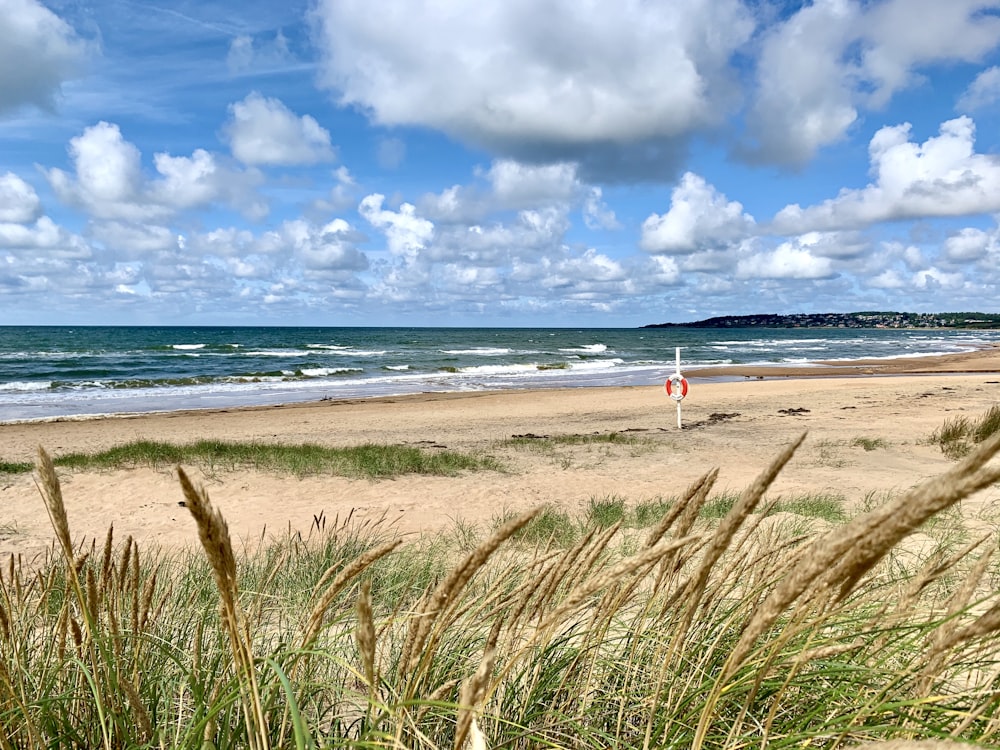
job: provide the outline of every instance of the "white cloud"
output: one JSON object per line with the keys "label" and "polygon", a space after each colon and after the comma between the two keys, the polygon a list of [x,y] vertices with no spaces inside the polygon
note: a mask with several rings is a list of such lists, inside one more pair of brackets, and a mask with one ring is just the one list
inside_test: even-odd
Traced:
{"label": "white cloud", "polygon": [[361,107],[380,125],[425,125],[513,156],[548,159],[561,150],[565,160],[589,151],[682,138],[704,125],[717,123],[733,104],[735,91],[729,59],[752,35],[754,24],[750,11],[738,0],[689,0],[669,6],[655,3],[582,4],[568,0],[488,0],[466,7],[423,0],[319,0],[315,15],[322,58],[321,83],[337,92],[339,103]]}
{"label": "white cloud", "polygon": [[796,165],[806,162],[820,148],[843,138],[863,107],[883,107],[896,92],[921,83],[920,68],[929,64],[951,61],[976,62],[1000,43],[1000,19],[990,12],[998,5],[992,0],[886,0],[864,4],[856,0],[818,0],[801,8],[764,36],[757,68],[757,89],[748,115],[749,141],[745,151],[760,160]]}
{"label": "white cloud", "polygon": [[739,261],[736,270],[736,277],[744,279],[752,278],[761,279],[817,279],[828,278],[834,275],[831,259],[815,256],[808,247],[804,247],[795,241],[783,242],[774,250],[754,254]]}
{"label": "white cloud", "polygon": [[354,244],[359,238],[358,234],[344,219],[336,219],[323,226],[316,226],[302,220],[285,221],[277,231],[267,233],[261,238],[260,245],[272,252],[279,251],[284,252],[291,251],[304,268],[315,271],[361,271],[368,267],[368,259]]}
{"label": "white cloud", "polygon": [[507,159],[502,159],[493,162],[486,176],[492,188],[492,194],[503,208],[524,208],[542,204],[570,201],[576,196],[580,189],[580,183],[577,177],[577,165],[570,163],[559,163],[540,166],[530,165]]}
{"label": "white cloud", "polygon": [[[475,175],[482,182],[466,186],[455,185],[437,194],[424,195],[420,202],[421,211],[435,220],[463,223],[474,222],[494,212],[557,207],[566,210],[585,196],[592,201],[595,189],[599,201],[600,189],[586,187],[577,176],[577,164],[562,162],[546,165],[533,165],[507,159],[494,160],[487,170],[476,169]],[[605,208],[603,216],[606,220],[614,220],[613,214],[609,217]],[[596,211],[600,206],[595,203],[593,207]]]}
{"label": "white cloud", "polygon": [[887,269],[874,277],[867,280],[865,285],[867,286],[879,289],[892,289],[896,290],[905,288],[906,282],[896,269]]}
{"label": "white cloud", "polygon": [[156,225],[136,224],[113,221],[95,223],[90,230],[90,234],[110,251],[115,258],[137,258],[156,252],[161,252],[179,248],[177,235],[167,227]]}
{"label": "white cloud", "polygon": [[665,215],[652,214],[643,223],[640,245],[645,251],[672,254],[685,254],[735,243],[748,236],[753,230],[755,223],[753,217],[743,212],[742,204],[728,199],[698,175],[687,172],[672,192],[670,209]]}
{"label": "white cloud", "polygon": [[332,160],[335,156],[329,132],[320,126],[314,118],[308,115],[298,117],[277,98],[267,98],[256,92],[252,92],[243,100],[229,106],[230,119],[223,128],[235,158],[247,165],[309,165]]}
{"label": "white cloud", "polygon": [[88,53],[87,46],[69,25],[41,3],[34,0],[0,0],[0,72],[0,115],[26,105],[33,105],[45,109],[50,109],[62,83],[79,75]]}
{"label": "white cloud", "polygon": [[820,0],[802,8],[764,37],[757,70],[758,88],[748,116],[750,134],[756,143],[752,148],[762,160],[796,164],[807,161],[817,148],[840,138],[857,117],[847,73],[842,66],[842,52],[855,35],[859,6],[849,0]]}
{"label": "white cloud", "polygon": [[946,239],[943,247],[945,257],[950,261],[957,263],[981,260],[991,253],[997,253],[1000,246],[995,232],[991,233],[975,228],[964,228]]}
{"label": "white cloud", "polygon": [[254,170],[243,171],[222,166],[213,155],[201,149],[196,150],[191,157],[175,157],[165,153],[154,154],[154,163],[160,179],[147,181],[142,172],[141,155],[137,147],[124,139],[118,126],[102,121],[70,140],[69,151],[74,164],[75,178],[57,167],[44,172],[56,195],[65,203],[81,206],[95,218],[139,222],[164,219],[182,210],[222,201],[237,208],[253,219],[262,218],[268,211],[267,204],[254,192],[262,177]]}
{"label": "white cloud", "polygon": [[612,230],[622,228],[614,212],[602,199],[603,193],[601,187],[592,187],[584,201],[583,212],[585,226],[589,229],[594,230],[603,229]]}
{"label": "white cloud", "polygon": [[970,112],[987,107],[1000,100],[1000,67],[994,66],[979,73],[976,78],[961,96],[958,101],[956,107],[959,111]]}
{"label": "white cloud", "polygon": [[869,150],[875,181],[862,189],[842,190],[837,197],[803,209],[797,204],[788,205],[777,214],[771,228],[780,234],[796,234],[817,230],[854,229],[885,221],[923,217],[959,216],[1000,211],[1000,163],[995,156],[974,153],[975,126],[970,118],[964,116],[941,124],[939,135],[919,144],[909,141],[911,126],[907,124],[880,129],[871,139]]}
{"label": "white cloud", "polygon": [[943,271],[935,267],[930,268],[917,272],[912,279],[912,284],[916,289],[929,290],[957,290],[965,286],[965,279],[961,273],[952,273]]}
{"label": "white cloud", "polygon": [[32,225],[21,223],[0,223],[0,247],[14,251],[22,251],[28,256],[40,255],[45,258],[83,259],[91,257],[91,249],[82,238],[55,224],[49,217],[43,216]]}
{"label": "white cloud", "polygon": [[362,199],[358,209],[360,215],[374,227],[383,231],[387,238],[388,248],[393,255],[415,257],[428,243],[434,235],[434,223],[418,216],[413,204],[403,203],[398,212],[382,208],[386,197],[380,194],[371,194]]}
{"label": "white cloud", "polygon": [[34,221],[41,215],[41,203],[37,194],[32,186],[27,183],[17,175],[11,172],[0,175],[0,222],[27,223]]}
{"label": "white cloud", "polygon": [[271,39],[258,39],[246,34],[241,34],[235,37],[230,44],[226,60],[229,71],[235,75],[271,70],[284,67],[294,63],[294,57],[290,51],[287,39],[280,29]]}

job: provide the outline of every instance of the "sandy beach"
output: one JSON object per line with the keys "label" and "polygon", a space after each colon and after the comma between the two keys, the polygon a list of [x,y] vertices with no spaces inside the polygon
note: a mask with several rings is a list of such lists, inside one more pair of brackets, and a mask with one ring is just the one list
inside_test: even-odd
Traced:
{"label": "sandy beach", "polygon": [[[346,446],[372,442],[474,452],[498,457],[507,469],[444,477],[409,476],[379,481],[323,476],[300,478],[253,472],[192,471],[227,518],[234,537],[250,540],[289,529],[307,532],[315,516],[381,518],[406,535],[449,528],[459,521],[484,524],[503,512],[552,502],[571,511],[581,509],[592,497],[619,496],[631,503],[674,495],[711,467],[721,468],[717,490],[742,490],[784,444],[806,431],[808,438],[771,490],[771,497],[830,492],[843,497],[849,509],[878,494],[903,490],[948,468],[953,463],[926,439],[947,419],[961,414],[974,419],[1000,400],[1000,349],[990,349],[962,355],[832,364],[806,368],[733,368],[687,372],[692,388],[683,403],[683,430],[676,429],[676,407],[660,387],[601,388],[437,394],[227,410],[182,412],[0,425],[0,461],[33,461],[39,445],[55,456],[72,452],[92,452],[137,439],[186,442],[201,438]],[[76,539],[102,538],[112,522],[118,539],[130,534],[144,544],[172,546],[195,542],[194,524],[179,503],[182,497],[173,468],[60,473],[71,526]],[[24,473],[0,478],[0,553],[36,554],[51,544],[50,524],[33,477]],[[613,431],[635,438],[631,444],[550,445],[544,450],[532,448],[533,440],[511,442],[511,437],[608,434]],[[1000,489],[991,488],[965,502],[962,511],[971,524],[983,523],[1000,497]]]}

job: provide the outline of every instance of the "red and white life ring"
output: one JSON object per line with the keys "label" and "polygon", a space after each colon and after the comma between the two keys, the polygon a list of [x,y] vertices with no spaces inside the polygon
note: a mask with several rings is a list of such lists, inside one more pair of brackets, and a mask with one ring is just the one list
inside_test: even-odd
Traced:
{"label": "red and white life ring", "polygon": [[[679,402],[688,394],[688,383],[684,377],[675,373],[667,378],[664,386],[667,395],[672,399]],[[679,386],[679,392],[676,390]]]}

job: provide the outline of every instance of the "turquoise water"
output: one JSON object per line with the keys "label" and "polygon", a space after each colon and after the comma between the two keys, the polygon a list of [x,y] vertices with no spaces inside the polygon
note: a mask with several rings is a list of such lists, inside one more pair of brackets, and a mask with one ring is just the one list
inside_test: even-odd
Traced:
{"label": "turquoise water", "polygon": [[999,331],[848,329],[583,329],[115,327],[0,327],[0,422],[70,416],[269,404],[336,398],[356,398],[424,392],[658,384],[674,370],[675,347],[681,347],[682,368],[743,364],[776,364],[806,366],[818,360],[907,357],[963,351],[1000,342]]}

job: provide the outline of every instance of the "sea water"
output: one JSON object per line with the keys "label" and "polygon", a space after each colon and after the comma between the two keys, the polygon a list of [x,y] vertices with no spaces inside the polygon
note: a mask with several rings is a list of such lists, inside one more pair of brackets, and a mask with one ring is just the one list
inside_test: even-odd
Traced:
{"label": "sea water", "polygon": [[812,367],[818,361],[925,356],[966,351],[1000,343],[1000,331],[864,329],[664,328],[610,329],[478,328],[136,327],[0,327],[0,422],[123,413],[215,408],[432,392],[658,384],[675,369],[675,347],[681,347],[682,369],[748,364]]}

